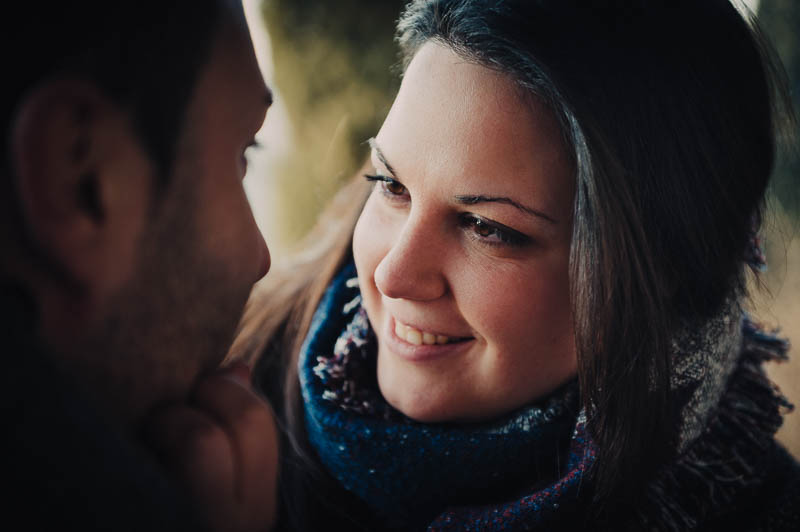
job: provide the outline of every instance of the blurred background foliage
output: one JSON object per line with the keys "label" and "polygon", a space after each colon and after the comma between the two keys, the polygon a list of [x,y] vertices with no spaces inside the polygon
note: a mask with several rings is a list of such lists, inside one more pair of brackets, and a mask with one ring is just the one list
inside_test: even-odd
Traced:
{"label": "blurred background foliage", "polygon": [[[250,197],[277,266],[308,229],[340,185],[358,172],[368,157],[367,139],[377,133],[399,86],[398,53],[394,41],[394,27],[405,0],[339,0],[335,2],[316,0],[252,0],[262,20],[250,20],[257,50],[262,39],[270,42],[265,74],[276,95],[276,109],[270,110],[265,128],[272,128],[266,137],[267,152],[250,167]],[[769,327],[781,327],[781,332],[800,345],[800,240],[797,236],[800,219],[800,131],[795,121],[784,141],[772,183],[764,232],[769,270],[753,287],[752,312]],[[784,65],[795,109],[800,109],[800,0],[744,0],[758,15],[764,33],[770,39]],[[784,393],[800,408],[800,349],[791,351],[794,361],[768,369]],[[778,437],[800,458],[800,413],[789,414]]]}
{"label": "blurred background foliage", "polygon": [[275,194],[287,200],[275,204],[275,215],[282,227],[277,236],[285,248],[306,233],[327,201],[343,182],[354,175],[370,153],[365,141],[377,132],[399,86],[399,75],[393,67],[398,61],[393,37],[395,22],[405,2],[400,0],[365,1],[359,0],[316,1],[312,0],[265,0],[262,4],[262,13],[273,50],[272,57],[276,88],[291,124],[292,144],[297,148],[286,155],[275,170]]}
{"label": "blurred background foliage", "polygon": [[[800,111],[800,0],[760,0],[758,7],[758,17],[763,30],[772,43],[786,71],[788,85],[796,116]],[[796,120],[793,124],[788,124],[790,130],[785,138],[772,182],[773,198],[779,202],[783,211],[790,215],[796,223],[800,218],[800,144],[800,126]]]}

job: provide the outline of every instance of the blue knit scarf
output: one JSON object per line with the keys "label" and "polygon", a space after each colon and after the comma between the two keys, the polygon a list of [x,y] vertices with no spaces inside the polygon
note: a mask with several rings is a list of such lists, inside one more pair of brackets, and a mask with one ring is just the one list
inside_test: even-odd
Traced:
{"label": "blue knit scarf", "polygon": [[467,523],[480,530],[507,530],[514,523],[545,524],[559,508],[575,499],[584,474],[594,459],[594,449],[585,437],[584,420],[577,419],[578,399],[576,383],[569,384],[544,401],[488,423],[468,424],[421,424],[409,419],[386,403],[378,389],[375,371],[376,343],[360,301],[354,266],[349,264],[337,275],[319,305],[301,353],[299,370],[308,438],[327,470],[348,490],[359,496],[390,528],[419,530],[428,525],[431,530],[460,529]]}
{"label": "blue knit scarf", "polygon": [[[596,458],[596,448],[588,434],[585,413],[578,410],[577,384],[571,383],[544,400],[487,423],[465,424],[424,424],[413,421],[387,404],[378,390],[376,371],[376,341],[361,303],[355,269],[351,262],[336,276],[320,302],[300,354],[299,373],[308,438],[324,466],[343,487],[361,498],[388,527],[401,530],[552,530],[564,526],[564,516],[580,515],[587,502],[588,472]],[[785,359],[789,344],[755,324],[742,311],[737,298],[732,298],[718,315],[701,324],[686,323],[674,338],[673,353],[672,396],[681,414],[675,429],[678,439],[675,459],[659,468],[644,490],[641,505],[630,513],[626,527],[637,530],[690,530],[725,512],[760,483],[784,412],[791,407],[765,375],[762,362]]]}

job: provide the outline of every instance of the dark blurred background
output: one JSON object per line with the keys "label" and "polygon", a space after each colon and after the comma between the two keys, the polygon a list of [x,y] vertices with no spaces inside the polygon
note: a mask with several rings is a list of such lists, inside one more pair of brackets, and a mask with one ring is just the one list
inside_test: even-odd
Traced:
{"label": "dark blurred background", "polygon": [[[394,26],[405,0],[336,0],[244,0],[259,60],[268,82],[275,92],[276,102],[259,137],[265,149],[253,154],[246,184],[259,224],[268,240],[276,267],[314,223],[317,215],[342,183],[356,173],[368,156],[367,139],[378,131],[399,86],[398,54],[393,40]],[[800,149],[797,144],[800,132],[795,122],[784,141],[770,191],[763,239],[770,268],[754,286],[751,304],[753,314],[770,328],[781,327],[781,333],[800,345]],[[785,68],[795,108],[800,108],[800,0],[752,0],[738,3],[757,13],[764,34],[770,39]],[[772,366],[769,371],[784,393],[800,408],[800,352],[791,350],[792,362]],[[789,414],[778,437],[800,458],[800,413]]]}

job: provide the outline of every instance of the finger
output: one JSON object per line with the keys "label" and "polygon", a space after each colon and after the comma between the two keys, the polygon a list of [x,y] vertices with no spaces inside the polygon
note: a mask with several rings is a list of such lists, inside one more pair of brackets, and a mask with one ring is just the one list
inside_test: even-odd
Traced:
{"label": "finger", "polygon": [[207,414],[185,405],[170,405],[154,413],[149,420],[145,429],[145,438],[167,467],[184,483],[194,499],[202,504],[213,503],[220,509],[233,509],[235,502],[234,494],[235,473],[234,449],[226,432]]}
{"label": "finger", "polygon": [[251,383],[251,368],[242,361],[235,361],[223,368],[221,374],[231,375],[242,382],[247,384],[249,389],[249,383]]}
{"label": "finger", "polygon": [[217,374],[203,379],[197,384],[192,395],[193,403],[214,418],[227,434],[234,453],[234,472],[236,479],[235,493],[243,511],[255,520],[267,514],[274,515],[278,464],[278,438],[273,415],[269,405],[249,389],[249,385],[240,382],[236,376]]}

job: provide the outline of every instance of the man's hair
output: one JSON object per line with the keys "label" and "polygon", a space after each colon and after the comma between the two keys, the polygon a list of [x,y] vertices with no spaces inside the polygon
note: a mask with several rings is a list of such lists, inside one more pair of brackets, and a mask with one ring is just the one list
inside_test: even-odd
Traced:
{"label": "man's hair", "polygon": [[15,17],[4,17],[0,49],[4,79],[4,97],[0,105],[4,127],[5,145],[2,152],[3,193],[7,193],[12,170],[9,159],[9,130],[19,106],[27,93],[41,83],[57,77],[77,78],[93,83],[113,101],[127,111],[144,148],[152,159],[162,180],[169,175],[176,144],[182,130],[184,115],[200,70],[207,60],[220,18],[220,2],[212,0],[164,2],[148,0],[141,2],[88,0],[79,2],[56,2],[50,3],[18,2]]}

